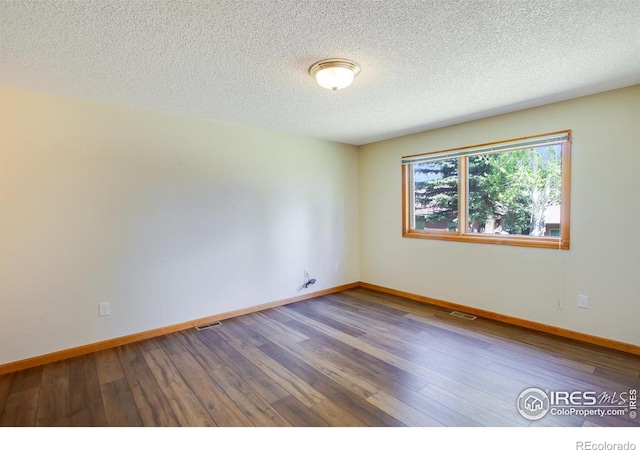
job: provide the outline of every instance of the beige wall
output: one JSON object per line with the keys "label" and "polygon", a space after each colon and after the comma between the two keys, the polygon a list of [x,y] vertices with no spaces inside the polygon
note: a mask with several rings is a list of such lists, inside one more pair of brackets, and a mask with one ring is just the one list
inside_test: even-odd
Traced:
{"label": "beige wall", "polygon": [[[363,146],[359,149],[360,169],[360,271],[362,281],[605,337],[640,345],[640,86],[628,88]],[[572,165],[571,250],[565,251],[401,238],[401,156],[551,132],[573,129]],[[589,295],[590,308],[585,310],[577,308],[577,294]]]}
{"label": "beige wall", "polygon": [[[358,160],[356,147],[270,132],[15,90],[0,87],[0,363],[7,362],[290,297],[358,280]],[[305,267],[319,280],[309,291],[300,292]],[[111,316],[98,318],[98,302],[111,301]]]}

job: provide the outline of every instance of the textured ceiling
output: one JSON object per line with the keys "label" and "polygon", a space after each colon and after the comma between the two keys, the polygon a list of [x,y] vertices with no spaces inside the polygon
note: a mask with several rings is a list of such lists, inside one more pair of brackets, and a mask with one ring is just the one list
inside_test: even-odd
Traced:
{"label": "textured ceiling", "polygon": [[[409,1],[395,0],[303,1],[299,0],[209,1],[118,0],[30,1],[0,0],[0,84],[9,86],[268,129],[355,144],[360,144],[640,83],[640,0],[525,0]],[[318,87],[307,71],[318,59],[341,57],[356,60],[363,70],[351,87],[334,93]]]}

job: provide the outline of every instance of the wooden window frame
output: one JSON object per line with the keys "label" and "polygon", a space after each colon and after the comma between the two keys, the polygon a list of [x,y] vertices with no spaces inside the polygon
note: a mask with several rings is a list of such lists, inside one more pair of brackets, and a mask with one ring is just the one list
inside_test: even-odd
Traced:
{"label": "wooden window frame", "polygon": [[443,154],[483,147],[487,147],[507,144],[511,142],[540,138],[557,134],[568,134],[567,140],[561,143],[562,149],[562,180],[560,230],[560,237],[543,237],[520,235],[498,235],[474,233],[467,233],[468,197],[468,156],[458,156],[458,220],[459,226],[457,231],[433,230],[419,230],[411,228],[413,176],[412,164],[406,164],[402,166],[402,236],[408,238],[427,239],[491,244],[568,250],[570,246],[571,149],[571,130],[565,130],[559,132],[536,135],[440,151],[408,156],[402,158],[410,158],[424,155]]}

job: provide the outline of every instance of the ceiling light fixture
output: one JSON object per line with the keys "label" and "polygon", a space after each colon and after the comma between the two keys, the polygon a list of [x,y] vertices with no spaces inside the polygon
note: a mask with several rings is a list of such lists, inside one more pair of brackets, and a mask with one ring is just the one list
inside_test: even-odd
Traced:
{"label": "ceiling light fixture", "polygon": [[317,62],[310,67],[309,72],[316,80],[321,87],[335,91],[349,86],[360,72],[360,68],[358,64],[352,61],[345,59],[333,58]]}

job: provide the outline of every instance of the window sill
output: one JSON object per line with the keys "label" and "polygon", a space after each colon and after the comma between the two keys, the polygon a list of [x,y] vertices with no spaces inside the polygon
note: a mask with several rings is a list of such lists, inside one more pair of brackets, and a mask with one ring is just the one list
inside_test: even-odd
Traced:
{"label": "window sill", "polygon": [[491,244],[516,246],[540,248],[547,248],[569,250],[569,240],[563,240],[553,237],[531,237],[508,235],[470,234],[468,233],[462,234],[454,232],[438,231],[430,231],[408,230],[403,233],[403,237],[410,238],[438,240]]}

